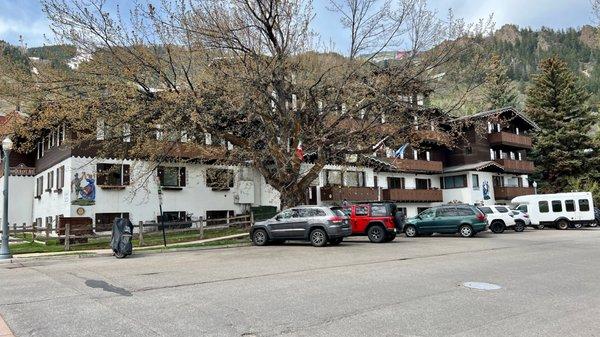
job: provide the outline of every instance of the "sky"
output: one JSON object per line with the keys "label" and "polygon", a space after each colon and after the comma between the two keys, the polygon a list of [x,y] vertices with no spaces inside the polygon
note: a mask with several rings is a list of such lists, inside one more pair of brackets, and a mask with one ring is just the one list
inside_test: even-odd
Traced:
{"label": "sky", "polygon": [[[493,12],[496,28],[500,28],[503,24],[510,23],[525,27],[538,28],[542,26],[558,29],[572,27],[579,27],[593,22],[590,0],[429,0],[429,6],[439,12],[442,17],[451,8],[457,17],[462,17],[468,22],[472,22],[480,18],[484,18]],[[54,43],[50,30],[39,0],[0,0],[0,40],[4,40],[14,44],[19,44],[19,35],[23,36],[23,41],[30,47]],[[314,29],[319,32],[324,42],[332,41],[337,48],[345,48],[346,35],[340,27],[339,23],[326,8],[327,0],[313,0],[315,9]],[[109,0],[109,2],[118,2],[126,5],[131,0]]]}

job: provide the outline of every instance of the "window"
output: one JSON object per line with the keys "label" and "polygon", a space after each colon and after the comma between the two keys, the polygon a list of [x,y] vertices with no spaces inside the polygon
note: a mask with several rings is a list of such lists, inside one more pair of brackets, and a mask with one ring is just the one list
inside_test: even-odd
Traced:
{"label": "window", "polygon": [[504,180],[502,176],[493,176],[493,186],[496,187],[504,187]]}
{"label": "window", "polygon": [[417,207],[417,214],[419,214],[429,209],[429,207]]}
{"label": "window", "polygon": [[549,211],[549,205],[547,201],[539,201],[538,204],[539,209],[540,213],[548,213]]}
{"label": "window", "polygon": [[493,209],[492,211],[491,207],[478,207],[478,208],[482,213],[487,214],[493,214]]}
{"label": "window", "polygon": [[122,186],[129,185],[130,181],[130,166],[128,165],[99,163],[97,166],[97,185],[102,186]]}
{"label": "window", "polygon": [[399,177],[389,177],[387,178],[388,188],[391,189],[405,189],[405,178]]}
{"label": "window", "polygon": [[99,232],[112,230],[112,226],[115,218],[124,218],[129,219],[129,213],[95,213],[95,231]]}
{"label": "window", "polygon": [[475,215],[475,212],[473,210],[473,209],[465,207],[458,207],[457,210],[457,215],[460,216],[470,216]]}
{"label": "window", "polygon": [[472,181],[473,189],[479,189],[479,178],[478,174],[473,174],[472,177]]}
{"label": "window", "polygon": [[358,216],[367,216],[369,213],[369,207],[367,206],[356,206],[355,209],[355,215]]}
{"label": "window", "polygon": [[509,211],[510,210],[506,207],[498,206],[499,207],[495,207],[498,212],[501,213],[508,213]]}
{"label": "window", "polygon": [[[298,209],[298,210],[300,217],[317,217],[326,216],[326,214],[322,209],[316,208],[304,208],[302,209]],[[340,215],[338,214],[336,213],[336,215]],[[342,215],[344,215],[343,212]]]}
{"label": "window", "polygon": [[565,210],[568,212],[575,212],[575,204],[574,200],[566,200],[565,203]]}
{"label": "window", "polygon": [[589,211],[590,209],[590,205],[588,200],[586,199],[580,199],[578,200],[579,206],[579,211]]}
{"label": "window", "polygon": [[429,219],[434,217],[436,212],[435,209],[427,209],[419,214],[419,217],[423,219]]}
{"label": "window", "polygon": [[458,214],[455,208],[453,207],[445,207],[437,209],[436,214],[437,217],[444,217],[457,216]]}
{"label": "window", "polygon": [[345,182],[344,186],[357,187],[364,187],[365,185],[365,173],[361,171],[345,171],[344,174]]}
{"label": "window", "polygon": [[389,214],[388,210],[386,206],[387,205],[381,205],[373,204],[375,205],[371,205],[371,215],[374,216],[388,216]]}
{"label": "window", "polygon": [[443,184],[444,182],[443,187],[444,189],[459,188],[463,188],[467,186],[467,180],[466,175],[459,175],[457,176],[452,176],[444,177]]}
{"label": "window", "polygon": [[47,174],[47,187],[46,191],[51,192],[53,187],[54,181],[54,171],[49,171]]}
{"label": "window", "polygon": [[41,176],[37,178],[36,183],[36,198],[40,198],[43,193],[44,178],[45,177]]}
{"label": "window", "polygon": [[186,167],[165,167],[159,166],[157,169],[158,178],[161,186],[168,187],[181,187],[186,186]]}
{"label": "window", "polygon": [[464,148],[464,154],[467,155],[471,155],[473,152],[472,147],[470,146],[468,146]]}
{"label": "window", "polygon": [[552,206],[552,211],[555,212],[562,212],[562,202],[559,200],[554,200],[551,202]]}
{"label": "window", "polygon": [[342,184],[342,172],[337,170],[326,170],[326,185],[331,186],[341,186]]}
{"label": "window", "polygon": [[[164,222],[183,222],[188,220],[187,212],[185,211],[164,211],[163,214]],[[157,221],[162,221],[162,220],[159,214],[157,217]]]}
{"label": "window", "polygon": [[527,213],[527,205],[519,205],[516,209],[522,212]]}
{"label": "window", "polygon": [[417,178],[416,180],[415,178],[416,185],[416,189],[430,189],[431,187],[431,179],[421,179]]}
{"label": "window", "polygon": [[401,212],[406,218],[407,215],[407,208],[405,207],[397,207],[397,212]]}
{"label": "window", "polygon": [[57,190],[62,190],[64,186],[64,172],[65,168],[66,167],[62,166],[56,169],[56,186]]}
{"label": "window", "polygon": [[210,168],[206,170],[206,185],[214,190],[228,190],[234,186],[234,175],[233,170],[229,169],[222,169]]}
{"label": "window", "polygon": [[298,218],[299,216],[298,211],[295,209],[289,209],[291,210],[286,210],[280,213],[277,217],[279,219],[285,219]]}

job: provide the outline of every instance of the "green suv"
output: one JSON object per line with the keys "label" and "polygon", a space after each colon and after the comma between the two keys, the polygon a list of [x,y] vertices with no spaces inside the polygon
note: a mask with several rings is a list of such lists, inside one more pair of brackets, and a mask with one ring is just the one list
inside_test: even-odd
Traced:
{"label": "green suv", "polygon": [[476,233],[487,230],[487,220],[485,215],[478,209],[474,206],[466,205],[445,205],[430,208],[422,212],[415,217],[408,219],[404,228],[405,235],[408,237],[414,237],[420,235],[429,235],[436,233],[452,234],[457,233],[464,237],[473,237]]}

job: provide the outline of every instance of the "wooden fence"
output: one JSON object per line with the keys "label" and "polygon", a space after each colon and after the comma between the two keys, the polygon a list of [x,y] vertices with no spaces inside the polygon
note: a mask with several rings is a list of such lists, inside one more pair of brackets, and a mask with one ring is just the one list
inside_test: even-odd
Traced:
{"label": "wooden fence", "polygon": [[[35,223],[29,226],[25,223],[19,226],[16,224],[9,226],[9,235],[19,239],[19,233],[24,241],[34,242],[39,240],[46,242],[50,239],[58,239],[60,243],[64,245],[66,251],[70,250],[70,246],[76,241],[84,239],[111,238],[111,232],[96,233],[93,229],[92,224],[89,225],[89,234],[81,234],[81,228],[74,229],[68,220],[62,228],[56,227],[56,235],[52,235],[52,229],[50,226],[38,227]],[[214,219],[203,219],[191,221],[164,222],[165,234],[171,234],[181,232],[188,232],[197,230],[199,239],[203,239],[205,230],[211,230],[233,228],[247,229],[253,224],[254,220],[253,214]],[[134,225],[134,237],[139,241],[138,246],[144,246],[144,234],[161,232],[163,227],[162,223],[141,221]],[[27,234],[31,234],[31,238],[27,238]]]}

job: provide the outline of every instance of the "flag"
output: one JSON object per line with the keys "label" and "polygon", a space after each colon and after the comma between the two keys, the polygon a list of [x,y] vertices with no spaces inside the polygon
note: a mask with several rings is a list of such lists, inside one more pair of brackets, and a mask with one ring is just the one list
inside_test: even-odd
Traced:
{"label": "flag", "polygon": [[407,143],[403,145],[394,152],[394,156],[397,158],[402,158],[405,151],[409,144]]}
{"label": "flag", "polygon": [[302,142],[300,140],[295,151],[295,155],[302,161],[304,158],[304,154],[302,146]]}
{"label": "flag", "polygon": [[373,148],[371,149],[376,150],[382,146],[389,136],[387,136],[385,137],[376,144],[371,147]]}

